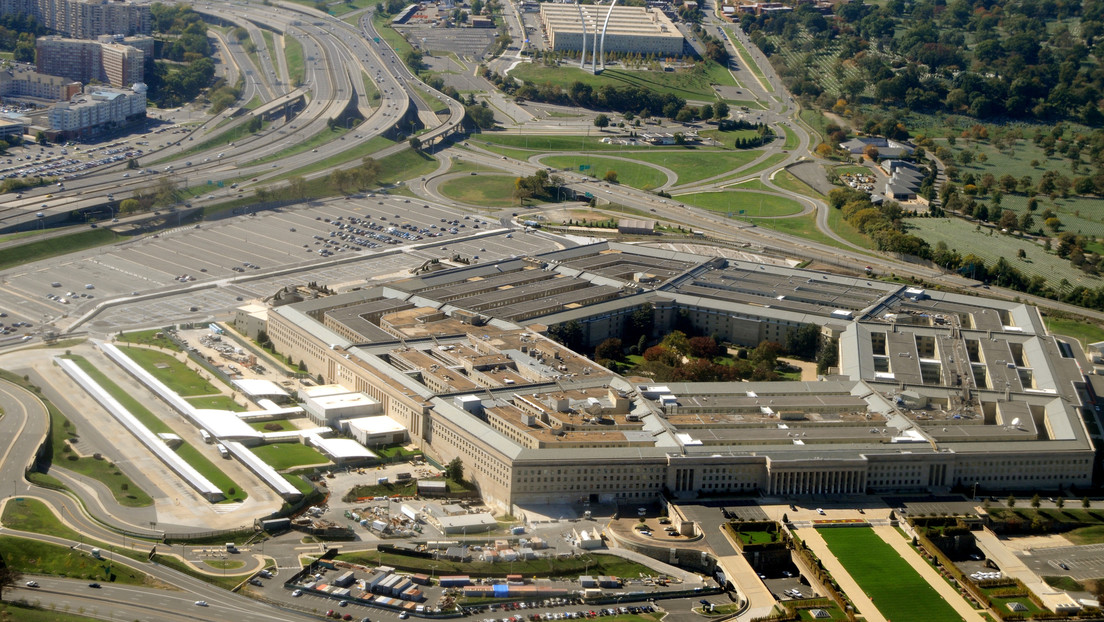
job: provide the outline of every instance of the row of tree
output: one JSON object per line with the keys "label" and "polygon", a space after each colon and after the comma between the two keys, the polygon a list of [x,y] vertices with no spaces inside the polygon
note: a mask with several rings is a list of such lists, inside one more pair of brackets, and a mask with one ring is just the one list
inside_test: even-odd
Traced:
{"label": "row of tree", "polygon": [[[836,20],[828,20],[807,4],[792,12],[741,16],[741,23],[757,45],[770,56],[780,47],[790,48],[792,61],[784,78],[800,94],[818,96],[826,84],[813,65],[804,61],[806,55],[828,47],[837,54],[839,95],[854,100],[872,90],[875,102],[917,110],[962,113],[978,118],[1009,116],[1042,119],[1069,118],[1097,127],[1104,119],[1097,102],[1104,96],[1104,75],[1097,70],[1095,38],[1104,32],[1104,10],[1094,3],[1065,2],[1063,10],[1041,15],[1035,10],[1039,3],[1008,0],[955,0],[946,4],[940,0],[892,1],[882,5],[854,2],[836,5]],[[857,76],[843,69],[849,65],[861,70]]]}

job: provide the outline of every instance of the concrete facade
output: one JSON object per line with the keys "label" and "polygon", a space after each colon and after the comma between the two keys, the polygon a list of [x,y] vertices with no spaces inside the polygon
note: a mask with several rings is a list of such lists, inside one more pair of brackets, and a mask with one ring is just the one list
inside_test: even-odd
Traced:
{"label": "concrete facade", "polygon": [[[268,331],[277,351],[307,364],[308,371],[380,400],[382,412],[408,428],[411,441],[444,464],[459,456],[487,502],[508,511],[527,504],[653,501],[665,493],[678,497],[759,492],[775,495],[849,494],[940,491],[977,482],[990,489],[1025,490],[1092,483],[1093,444],[1079,414],[1094,401],[1100,378],[1080,373],[1084,355],[1048,334],[1036,309],[1022,304],[920,290],[889,283],[607,243],[488,265],[444,271],[367,290],[278,307],[269,312]],[[575,324],[585,348],[608,337],[623,337],[632,320],[650,315],[653,339],[670,332],[677,323],[736,344],[753,346],[764,340],[785,342],[788,332],[812,324],[824,339],[838,340],[838,373],[820,382],[720,382],[635,385],[536,332],[497,317],[514,306],[507,293],[531,294],[515,284],[527,270],[580,279],[593,288],[620,285],[617,297],[594,304],[555,310],[528,323],[538,330]],[[327,310],[388,298],[429,306],[435,295],[453,299],[436,307],[441,319],[370,341],[351,342],[322,324]],[[644,292],[631,283],[644,270],[656,281]],[[503,302],[474,313],[463,297],[475,289],[472,306]]]}
{"label": "concrete facade", "polygon": [[106,0],[0,0],[0,14],[30,14],[43,26],[64,36],[82,39],[92,39],[102,35],[150,35],[152,30],[150,5]]}
{"label": "concrete facade", "polygon": [[[607,27],[604,48],[606,52],[653,54],[664,56],[679,56],[683,54],[684,37],[670,19],[659,10],[642,7],[615,6]],[[579,16],[579,5],[542,3],[540,7],[541,24],[549,39],[551,49],[555,51],[581,51],[583,42],[583,24]],[[599,31],[610,7],[594,5],[581,5],[585,23],[587,51],[591,51],[594,34]]]}

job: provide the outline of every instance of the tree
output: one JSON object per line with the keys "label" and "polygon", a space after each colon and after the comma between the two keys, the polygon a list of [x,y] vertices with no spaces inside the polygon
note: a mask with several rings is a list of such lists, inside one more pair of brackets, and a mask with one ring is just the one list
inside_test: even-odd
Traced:
{"label": "tree", "polygon": [[601,128],[605,128],[609,126],[610,122],[609,117],[603,113],[599,113],[594,119],[593,123],[596,127]]}
{"label": "tree", "polygon": [[47,138],[45,132],[40,130],[41,131],[37,131],[35,135],[36,141],[39,145],[47,145]]}
{"label": "tree", "polygon": [[611,183],[618,183],[618,173],[614,170],[608,170],[604,176],[604,180]]}
{"label": "tree", "polygon": [[1091,507],[1091,500],[1087,497],[1083,497],[1081,502],[1083,508],[1088,509]]}
{"label": "tree", "polygon": [[10,568],[0,556],[0,601],[2,601],[4,588],[16,586],[22,579],[22,573],[14,568]]}
{"label": "tree", "polygon": [[422,146],[422,141],[416,136],[414,136],[409,139],[409,146],[415,151],[420,151]]}
{"label": "tree", "polygon": [[463,482],[464,468],[463,462],[460,457],[456,457],[447,464],[444,472],[447,479],[457,482]]}
{"label": "tree", "polygon": [[596,361],[611,360],[620,360],[623,351],[621,339],[616,338],[607,338],[596,347],[594,356]]}
{"label": "tree", "polygon": [[1006,501],[1007,507],[1011,508],[1015,507],[1016,502],[1016,498],[1012,495],[1010,494]]}
{"label": "tree", "polygon": [[700,358],[711,359],[722,352],[713,337],[697,336],[689,339],[689,343],[690,355],[695,358]]}
{"label": "tree", "polygon": [[723,101],[716,101],[713,106],[713,118],[719,120],[726,119],[730,112],[729,105]]}
{"label": "tree", "polygon": [[1035,494],[1030,501],[1031,507],[1035,509],[1039,508],[1041,504],[1041,499],[1039,494]]}
{"label": "tree", "polygon": [[1064,497],[1060,496],[1056,498],[1055,503],[1057,508],[1059,509],[1063,509],[1065,501],[1064,502]]}

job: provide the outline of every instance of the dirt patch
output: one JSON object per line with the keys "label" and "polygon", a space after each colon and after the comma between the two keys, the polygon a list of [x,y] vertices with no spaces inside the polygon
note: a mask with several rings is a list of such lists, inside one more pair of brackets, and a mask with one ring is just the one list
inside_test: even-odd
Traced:
{"label": "dirt patch", "polygon": [[779,357],[777,361],[783,362],[800,369],[801,371],[800,381],[817,381],[817,365],[814,363],[802,361],[796,359]]}
{"label": "dirt patch", "polygon": [[1018,551],[1025,551],[1035,549],[1040,549],[1064,547],[1071,546],[1073,543],[1061,535],[1047,535],[1045,536],[1029,536],[1001,539],[1004,546],[1011,550]]}

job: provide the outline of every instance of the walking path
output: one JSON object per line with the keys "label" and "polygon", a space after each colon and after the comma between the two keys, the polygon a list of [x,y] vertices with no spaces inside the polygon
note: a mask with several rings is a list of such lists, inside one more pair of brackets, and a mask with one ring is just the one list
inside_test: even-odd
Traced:
{"label": "walking path", "polygon": [[864,591],[852,577],[829,549],[825,541],[816,529],[800,529],[798,534],[809,548],[821,561],[826,569],[836,581],[840,589],[849,597],[859,613],[864,616],[867,622],[888,622]]}
{"label": "walking path", "polygon": [[972,608],[962,596],[931,566],[915,551],[896,529],[888,525],[873,526],[874,533],[893,548],[922,578],[938,592],[941,598],[954,608],[956,612],[968,622],[985,622],[986,618],[982,616],[980,612]]}

